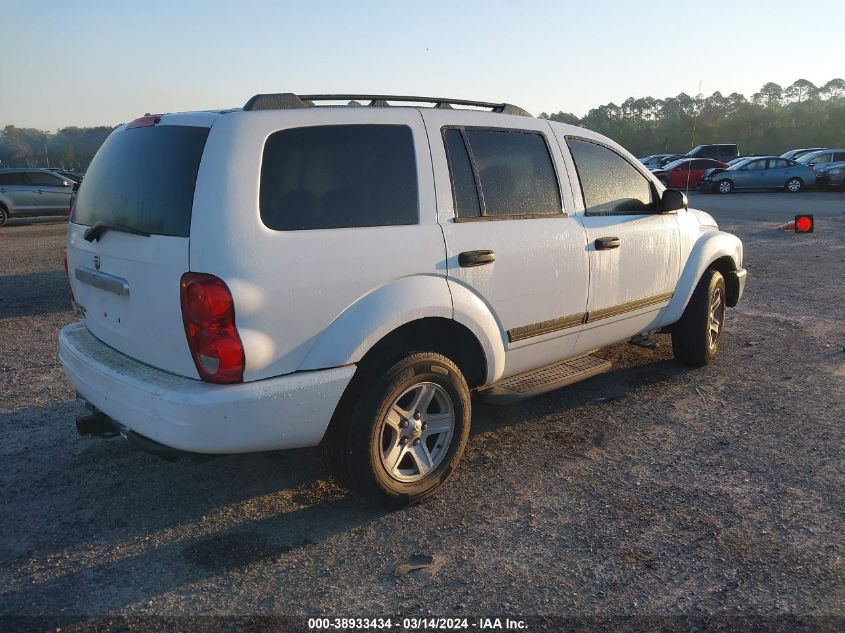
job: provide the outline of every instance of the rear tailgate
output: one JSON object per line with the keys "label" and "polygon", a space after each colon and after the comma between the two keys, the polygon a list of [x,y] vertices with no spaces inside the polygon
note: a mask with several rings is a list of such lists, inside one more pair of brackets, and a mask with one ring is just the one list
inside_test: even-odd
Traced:
{"label": "rear tailgate", "polygon": [[[148,365],[188,377],[199,378],[185,336],[180,303],[180,278],[189,268],[189,238],[195,183],[211,121],[207,119],[175,116],[148,119],[139,124],[124,126],[110,136],[96,155],[79,189],[68,230],[68,268],[75,299],[83,312],[87,328],[100,340],[119,351]],[[98,224],[103,230],[91,232]]]}

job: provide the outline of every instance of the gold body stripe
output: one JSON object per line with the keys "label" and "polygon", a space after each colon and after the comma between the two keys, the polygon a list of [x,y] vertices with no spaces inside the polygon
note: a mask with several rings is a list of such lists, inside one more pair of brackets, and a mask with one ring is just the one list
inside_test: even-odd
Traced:
{"label": "gold body stripe", "polygon": [[599,309],[584,313],[570,315],[537,323],[510,329],[507,333],[510,342],[515,342],[588,323],[612,317],[671,300],[674,292],[670,291]]}

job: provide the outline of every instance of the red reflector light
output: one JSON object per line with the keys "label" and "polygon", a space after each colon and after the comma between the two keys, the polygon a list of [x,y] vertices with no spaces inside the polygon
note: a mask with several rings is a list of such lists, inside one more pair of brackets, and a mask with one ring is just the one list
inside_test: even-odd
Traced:
{"label": "red reflector light", "polygon": [[806,215],[795,215],[795,233],[810,233],[814,231],[814,222],[813,215],[808,214]]}
{"label": "red reflector light", "polygon": [[223,281],[213,275],[198,273],[185,273],[181,279],[180,289],[183,320],[188,344],[201,380],[217,383],[233,383],[242,382],[245,363],[244,349],[235,326],[234,304],[231,293]]}
{"label": "red reflector light", "polygon": [[152,126],[156,125],[161,119],[161,115],[149,115],[142,117],[138,118],[132,121],[126,125],[126,129],[141,127]]}

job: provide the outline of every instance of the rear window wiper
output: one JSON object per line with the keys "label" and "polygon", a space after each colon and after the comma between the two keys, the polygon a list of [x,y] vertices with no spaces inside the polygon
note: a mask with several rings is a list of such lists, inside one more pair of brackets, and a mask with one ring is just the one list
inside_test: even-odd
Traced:
{"label": "rear window wiper", "polygon": [[119,224],[101,221],[98,221],[86,230],[83,237],[87,241],[91,242],[100,239],[101,235],[107,231],[115,231],[148,237],[150,236],[150,233],[131,227]]}

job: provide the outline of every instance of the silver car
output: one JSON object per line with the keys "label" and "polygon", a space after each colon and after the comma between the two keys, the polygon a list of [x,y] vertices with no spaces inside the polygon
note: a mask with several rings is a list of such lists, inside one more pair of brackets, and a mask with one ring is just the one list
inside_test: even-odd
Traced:
{"label": "silver car", "polygon": [[0,227],[11,217],[45,216],[54,215],[68,215],[74,184],[71,180],[49,170],[33,168],[20,168],[18,169],[0,169]]}
{"label": "silver car", "polygon": [[815,169],[816,173],[827,166],[832,163],[845,161],[845,148],[836,148],[832,149],[827,149],[811,152],[799,157],[797,162],[808,166]]}
{"label": "silver car", "polygon": [[835,189],[841,189],[845,188],[845,160],[839,162],[825,163],[816,170],[816,179],[817,184],[820,188]]}

